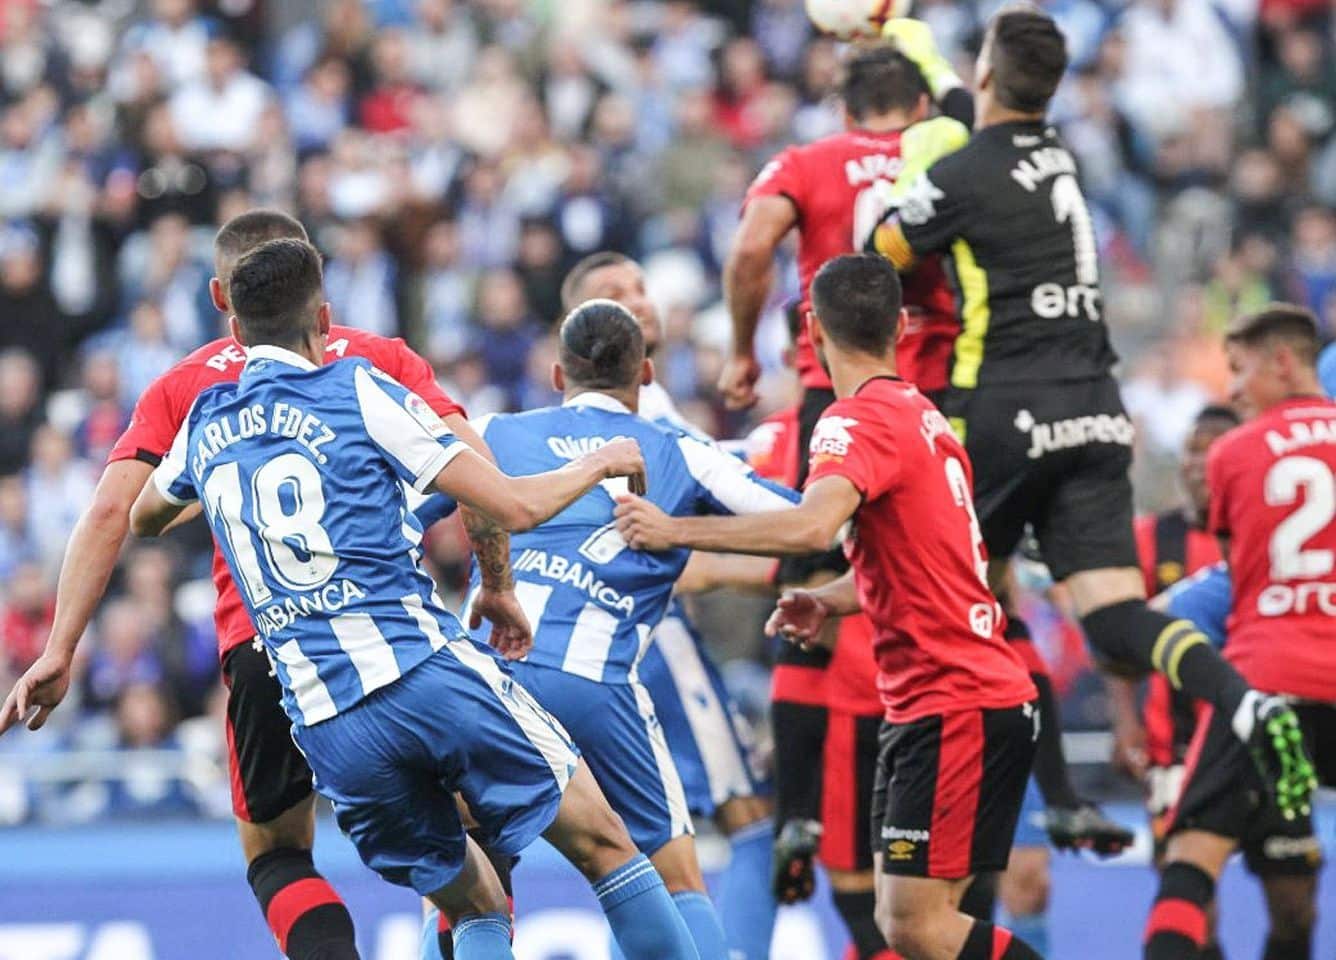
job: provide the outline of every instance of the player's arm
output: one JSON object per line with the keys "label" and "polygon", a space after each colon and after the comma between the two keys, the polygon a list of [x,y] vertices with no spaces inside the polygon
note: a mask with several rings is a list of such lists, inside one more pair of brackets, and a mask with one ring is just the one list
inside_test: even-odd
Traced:
{"label": "player's arm", "polygon": [[78,645],[107,586],[128,531],[130,508],[152,471],[151,464],[138,460],[117,460],[105,467],[90,504],[77,521],[65,550],[58,580],[54,621],[43,653],[16,682],[0,709],[0,734],[24,717],[35,707],[37,712],[27,721],[29,729],[38,730],[66,695],[70,681],[70,669]]}
{"label": "player's arm", "polygon": [[748,201],[723,270],[724,298],[732,321],[733,343],[732,353],[721,374],[719,388],[729,408],[738,409],[753,406],[757,399],[754,387],[761,373],[755,357],[755,338],[760,319],[772,287],[775,254],[784,237],[797,223],[797,209],[789,196],[774,193],[755,196]]}
{"label": "player's arm", "polygon": [[894,183],[879,185],[886,212],[864,244],[866,250],[885,256],[902,272],[909,270],[920,256],[944,249],[959,235],[967,206],[960,197],[968,188],[955,184],[953,172],[937,167],[938,161],[957,151],[969,141],[969,129],[950,117],[937,117],[912,125],[901,136],[902,170]]}
{"label": "player's arm", "polygon": [[890,41],[917,66],[927,82],[932,96],[944,115],[972,128],[974,120],[974,104],[973,97],[949,61],[938,49],[929,27],[923,21],[905,17],[888,20],[882,28],[882,37]]}
{"label": "player's arm", "polygon": [[838,631],[823,629],[829,620],[859,612],[860,606],[852,568],[839,577],[813,589],[794,589],[785,591],[765,624],[765,631],[768,636],[778,636],[805,649],[821,646],[832,650],[838,641]]}
{"label": "player's arm", "polygon": [[169,451],[143,486],[130,511],[130,529],[138,537],[154,537],[162,535],[185,510],[198,500],[193,480],[188,473],[186,452],[188,445],[189,422],[188,418],[181,426]]}
{"label": "player's arm", "polygon": [[776,564],[775,559],[733,553],[729,554],[695,551],[691,555],[686,566],[675,584],[674,591],[679,594],[701,593],[719,589],[729,589],[763,593],[773,593]]}
{"label": "player's arm", "polygon": [[618,531],[634,549],[660,551],[678,547],[769,556],[805,555],[830,549],[842,526],[850,519],[861,503],[861,495],[850,480],[842,476],[828,476],[810,483],[800,502],[789,508],[732,516],[670,517],[652,503],[640,497],[621,497],[615,509]]}

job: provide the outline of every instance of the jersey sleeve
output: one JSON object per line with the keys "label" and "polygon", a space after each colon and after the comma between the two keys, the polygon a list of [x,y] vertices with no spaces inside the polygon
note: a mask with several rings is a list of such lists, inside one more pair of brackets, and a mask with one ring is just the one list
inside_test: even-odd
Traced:
{"label": "jersey sleeve", "polygon": [[977,209],[970,199],[970,187],[957,154],[937,162],[926,173],[918,175],[909,185],[898,206],[897,219],[902,236],[916,257],[943,251],[963,234],[972,212]]}
{"label": "jersey sleeve", "polygon": [[369,438],[399,477],[419,492],[423,492],[447,464],[469,448],[450,433],[440,418],[421,397],[381,371],[358,364],[353,373],[356,401]]}
{"label": "jersey sleeve", "polygon": [[785,509],[799,502],[798,492],[760,476],[743,461],[712,444],[684,434],[678,441],[678,448],[696,489],[697,508],[711,514],[749,514]]}
{"label": "jersey sleeve", "polygon": [[174,417],[168,375],[164,374],[152,382],[136,403],[130,422],[108,455],[108,463],[136,459],[156,466],[171,447],[182,424]]}
{"label": "jersey sleeve", "polygon": [[828,408],[814,428],[809,454],[810,460],[807,487],[824,477],[841,476],[851,482],[865,500],[875,500],[898,483],[900,462],[889,426],[872,416],[865,415],[857,404],[837,402]]}
{"label": "jersey sleeve", "polygon": [[152,482],[157,490],[168,502],[178,506],[184,506],[198,499],[199,495],[188,467],[187,456],[190,416],[184,420],[169,447],[151,476]]}
{"label": "jersey sleeve", "polygon": [[806,186],[806,179],[802,173],[801,152],[795,147],[788,147],[773,158],[760,170],[749,187],[743,203],[744,207],[757,197],[782,196],[790,200],[797,209],[802,209]]}
{"label": "jersey sleeve", "polygon": [[417,394],[441,418],[456,414],[466,416],[464,408],[452,399],[440,388],[432,368],[426,360],[414,351],[401,339],[390,340],[390,348],[387,352],[387,362],[378,366],[409,390]]}

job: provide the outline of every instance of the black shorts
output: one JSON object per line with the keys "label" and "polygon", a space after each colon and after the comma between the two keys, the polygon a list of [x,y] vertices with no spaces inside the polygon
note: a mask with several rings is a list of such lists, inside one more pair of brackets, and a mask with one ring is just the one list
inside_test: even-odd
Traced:
{"label": "black shorts", "polygon": [[[1267,793],[1246,748],[1233,731],[1228,717],[1212,709],[1204,712],[1189,749],[1183,786],[1175,807],[1169,813],[1166,838],[1185,830],[1201,830],[1237,841],[1250,871],[1260,875],[1311,875],[1322,865],[1322,847],[1314,834],[1311,816],[1285,820]],[[1304,732],[1305,743],[1316,764],[1321,782],[1328,786],[1336,785],[1336,705],[1298,704],[1294,706]]]}
{"label": "black shorts", "polygon": [[822,767],[821,808],[822,835],[819,858],[828,869],[850,872],[866,871],[873,866],[873,854],[868,827],[871,817],[872,799],[876,776],[881,715],[863,715],[832,709],[828,715]]}
{"label": "black shorts", "polygon": [[1110,376],[1091,380],[994,386],[947,392],[942,408],[962,436],[974,470],[975,506],[990,557],[1007,558],[1017,549],[1028,523],[1033,529],[1044,561],[1058,582],[1075,573],[1095,569],[1139,566],[1133,530],[1133,491],[1128,474],[1132,459],[1133,426],[1123,408],[1117,383]]}
{"label": "black shorts", "polygon": [[240,820],[256,823],[271,821],[313,793],[312,771],[291,736],[291,722],[281,706],[281,685],[273,674],[267,654],[246,642],[228,652],[222,662],[223,679],[228,691],[226,710],[229,769],[234,814]]}
{"label": "black shorts", "polygon": [[820,821],[822,808],[823,770],[818,758],[822,757],[828,726],[828,709],[823,705],[777,700],[771,704],[771,725],[776,748],[773,764],[775,822],[778,827],[791,820]]}
{"label": "black shorts", "polygon": [[1037,703],[1031,702],[1010,708],[965,710],[900,724],[882,725],[871,819],[873,849],[882,855],[885,874],[952,879],[1005,870],[1031,770],[1039,728]]}
{"label": "black shorts", "polygon": [[[823,413],[836,399],[834,392],[828,389],[805,388],[798,409],[797,455],[798,473],[795,484],[796,489],[801,490],[807,478],[809,467],[809,451],[812,434]],[[842,549],[836,548],[821,553],[804,556],[781,558],[776,583],[783,585],[804,584],[815,574],[823,571],[841,574],[849,567]]]}

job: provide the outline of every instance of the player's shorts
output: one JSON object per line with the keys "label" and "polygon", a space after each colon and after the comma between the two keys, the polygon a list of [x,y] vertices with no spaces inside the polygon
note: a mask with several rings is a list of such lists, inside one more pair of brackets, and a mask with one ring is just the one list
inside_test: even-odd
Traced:
{"label": "player's shorts", "polygon": [[1010,557],[1020,543],[1027,523],[1033,527],[1043,558],[1056,581],[1092,569],[1139,566],[1134,536],[1132,489],[1128,473],[1132,458],[1133,426],[1122,405],[1117,384],[1111,376],[1088,380],[993,386],[947,393],[943,409],[962,436],[974,468],[975,506],[990,557]]}
{"label": "player's shorts", "polygon": [[674,838],[694,833],[683,787],[648,691],[639,683],[602,683],[533,663],[520,662],[513,665],[516,677],[562,724],[574,740],[613,810],[621,816],[635,845],[649,857]]}
{"label": "player's shorts", "polygon": [[638,679],[648,691],[682,783],[690,813],[697,816],[712,817],[717,807],[734,798],[754,796],[768,791],[766,773],[749,724],[737,709],[698,634],[686,619],[670,612],[656,628],[653,640],[637,668]]}
{"label": "player's shorts", "polygon": [[314,771],[317,789],[332,801],[339,826],[352,841],[364,862],[388,881],[426,895],[448,884],[461,869],[467,846],[453,794],[461,793],[477,823],[476,834],[493,853],[516,856],[554,821],[563,792],[580,760],[564,730],[486,648],[468,639],[455,640],[392,683],[373,692],[354,707],[311,727],[294,727],[294,736]]}
{"label": "player's shorts", "polygon": [[1049,837],[1045,825],[1046,808],[1040,791],[1036,782],[1032,776],[1027,783],[1023,799],[1012,847],[1046,847],[1049,843]]}
{"label": "player's shorts", "polygon": [[897,724],[886,724],[881,728],[871,821],[873,849],[883,856],[882,870],[888,874],[956,880],[974,874],[1005,870],[1033,760],[1038,730],[1038,704],[1030,702],[1009,708],[964,710]]}
{"label": "player's shorts", "polygon": [[831,709],[828,714],[821,780],[821,816],[822,832],[819,853],[820,860],[829,869],[851,872],[866,871],[874,865],[868,827],[871,820],[873,790],[876,777],[879,733],[883,721],[881,715],[862,715]]}
{"label": "player's shorts", "polygon": [[311,768],[293,740],[291,722],[281,706],[282,687],[274,675],[267,654],[246,642],[234,648],[222,659],[222,676],[227,689],[226,728],[230,780],[233,810],[237,818],[246,822],[267,823],[308,797],[313,791]]}
{"label": "player's shorts", "polygon": [[[1189,750],[1181,795],[1169,816],[1166,837],[1185,830],[1203,830],[1238,842],[1250,871],[1260,875],[1309,875],[1321,868],[1322,848],[1314,833],[1311,815],[1285,820],[1267,793],[1246,748],[1233,731],[1228,717],[1213,709],[1204,710]],[[1304,732],[1305,743],[1317,767],[1320,782],[1328,786],[1336,785],[1336,706],[1299,703],[1294,706]]]}

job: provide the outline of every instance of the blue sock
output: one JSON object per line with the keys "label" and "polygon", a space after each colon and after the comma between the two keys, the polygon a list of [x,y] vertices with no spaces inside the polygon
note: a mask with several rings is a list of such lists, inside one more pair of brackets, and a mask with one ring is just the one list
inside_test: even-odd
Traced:
{"label": "blue sock", "polygon": [[719,907],[719,917],[724,929],[731,957],[735,960],[768,960],[776,914],[776,908],[770,877],[774,826],[770,819],[766,818],[744,827],[730,837],[731,859],[723,875]]}
{"label": "blue sock", "polygon": [[511,948],[511,932],[510,917],[501,913],[486,913],[467,916],[453,927],[453,946],[456,960],[514,960]]}
{"label": "blue sock", "polygon": [[1049,946],[1047,912],[1015,916],[1004,914],[1002,925],[1011,931],[1016,938],[1025,941],[1035,952],[1045,957],[1050,955]]}
{"label": "blue sock", "polygon": [[424,917],[420,947],[419,960],[444,960],[440,946],[438,927],[440,914],[438,910],[431,908]]}
{"label": "blue sock", "polygon": [[695,944],[700,960],[729,960],[729,953],[723,929],[713,904],[706,894],[692,891],[684,891],[672,895],[672,899],[683,918]]}
{"label": "blue sock", "polygon": [[612,930],[615,939],[627,960],[700,960],[687,926],[657,872],[645,855],[639,855],[594,883],[593,888]]}

